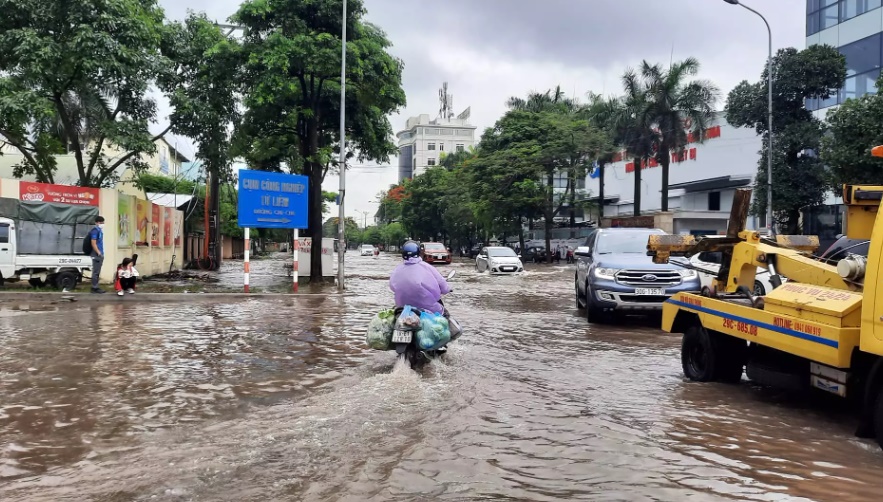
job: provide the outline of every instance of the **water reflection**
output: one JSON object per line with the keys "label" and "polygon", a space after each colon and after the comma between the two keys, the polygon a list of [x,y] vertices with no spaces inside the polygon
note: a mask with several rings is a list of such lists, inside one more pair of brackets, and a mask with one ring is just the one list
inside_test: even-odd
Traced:
{"label": "water reflection", "polygon": [[469,264],[459,264],[454,294],[445,302],[468,330],[445,358],[416,373],[396,361],[394,355],[365,349],[365,327],[372,314],[392,301],[384,279],[397,261],[394,257],[353,257],[349,295],[263,300],[236,298],[215,303],[138,304],[134,303],[80,306],[0,317],[0,497],[4,500],[315,500],[811,500],[828,501],[877,500],[883,458],[872,444],[851,438],[850,415],[776,398],[773,392],[747,385],[725,386],[685,383],[679,368],[679,340],[633,318],[618,326],[588,325],[572,305],[572,268],[538,266],[520,277],[477,276]]}

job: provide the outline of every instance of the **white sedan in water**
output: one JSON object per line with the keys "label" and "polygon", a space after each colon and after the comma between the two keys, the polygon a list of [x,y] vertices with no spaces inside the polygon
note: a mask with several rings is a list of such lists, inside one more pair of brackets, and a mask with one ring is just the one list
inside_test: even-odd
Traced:
{"label": "white sedan in water", "polygon": [[[721,268],[722,256],[722,252],[702,252],[690,257],[690,262],[699,272],[702,287],[711,287],[712,282]],[[764,296],[774,289],[770,281],[770,272],[764,268],[758,267],[756,273],[754,285],[752,289],[755,296]],[[782,283],[787,282],[787,279],[782,278]]]}
{"label": "white sedan in water", "polygon": [[476,258],[476,269],[480,272],[488,271],[492,274],[503,274],[523,272],[523,264],[518,254],[510,248],[506,247],[483,247]]}

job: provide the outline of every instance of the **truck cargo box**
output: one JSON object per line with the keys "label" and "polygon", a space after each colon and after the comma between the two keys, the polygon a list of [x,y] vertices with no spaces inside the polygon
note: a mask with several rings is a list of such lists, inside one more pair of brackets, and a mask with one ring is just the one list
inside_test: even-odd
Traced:
{"label": "truck cargo box", "polygon": [[98,214],[98,208],[54,203],[30,202],[7,198],[0,198],[0,216],[12,219],[16,222],[16,239],[18,243],[18,255],[82,255],[82,242],[92,227]]}

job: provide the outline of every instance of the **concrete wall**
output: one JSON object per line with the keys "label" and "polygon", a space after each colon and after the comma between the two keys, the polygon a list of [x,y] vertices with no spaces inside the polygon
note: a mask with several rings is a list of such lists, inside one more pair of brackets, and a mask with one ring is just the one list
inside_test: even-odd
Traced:
{"label": "concrete wall", "polygon": [[[170,268],[177,269],[182,268],[183,254],[183,238],[179,239],[176,246],[175,239],[176,228],[179,235],[183,232],[183,212],[171,209],[171,218],[167,220],[165,208],[160,207],[159,220],[154,220],[152,206],[143,196],[139,197],[123,194],[113,189],[101,189],[99,196],[99,214],[105,218],[106,222],[104,233],[105,262],[102,269],[101,278],[103,282],[111,282],[116,266],[123,258],[138,254],[137,270],[143,275],[150,275],[168,272]],[[148,245],[136,245],[136,216],[135,203],[137,199],[147,202],[149,210],[147,216],[149,226],[158,224],[159,236],[158,245],[150,245],[150,234],[148,230]],[[0,196],[20,199],[19,179],[1,178],[0,183]],[[123,221],[123,226],[128,228],[129,240],[121,239],[120,199],[129,204],[129,217]],[[166,220],[170,223],[170,242],[167,246],[165,240]]]}

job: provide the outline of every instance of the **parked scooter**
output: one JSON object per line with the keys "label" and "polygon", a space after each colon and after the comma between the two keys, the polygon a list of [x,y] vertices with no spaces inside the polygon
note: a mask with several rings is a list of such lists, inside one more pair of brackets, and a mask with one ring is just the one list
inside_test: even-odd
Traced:
{"label": "parked scooter", "polygon": [[[431,350],[424,350],[419,347],[417,339],[417,333],[421,328],[421,324],[406,324],[401,318],[403,308],[396,308],[395,313],[396,322],[392,337],[392,342],[399,357],[404,357],[409,363],[412,369],[417,369],[435,358],[442,356],[447,350],[446,343]],[[449,317],[447,319],[452,341],[458,338],[462,332],[457,322]],[[456,271],[451,271],[445,279],[450,280],[455,276]]]}

